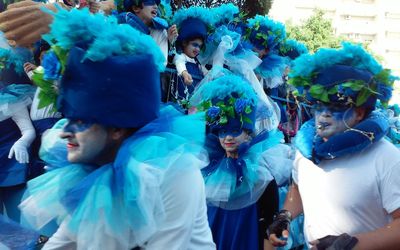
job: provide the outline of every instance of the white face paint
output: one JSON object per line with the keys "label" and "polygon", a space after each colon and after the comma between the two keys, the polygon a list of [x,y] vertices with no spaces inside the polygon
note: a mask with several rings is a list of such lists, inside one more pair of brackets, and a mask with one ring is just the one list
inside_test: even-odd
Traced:
{"label": "white face paint", "polygon": [[65,126],[64,130],[61,134],[60,137],[67,140],[68,160],[72,163],[78,163],[95,164],[103,157],[103,153],[105,153],[107,146],[109,142],[108,137],[108,133],[105,127],[98,124],[86,124],[80,121],[73,121],[75,122],[70,122]]}
{"label": "white face paint", "polygon": [[315,120],[317,131],[316,129],[317,134],[325,140],[327,140],[334,135],[345,131],[345,130],[354,126],[358,123],[357,114],[354,108],[349,106],[342,106],[328,105],[318,104],[315,108]]}

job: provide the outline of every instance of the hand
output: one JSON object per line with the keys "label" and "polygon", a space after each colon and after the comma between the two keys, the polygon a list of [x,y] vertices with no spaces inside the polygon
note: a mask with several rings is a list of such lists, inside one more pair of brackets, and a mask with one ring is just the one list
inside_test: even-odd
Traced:
{"label": "hand", "polygon": [[[271,225],[269,226],[268,231],[269,239],[272,245],[276,247],[281,246],[285,246],[287,242],[286,241],[286,240],[289,236],[289,227],[291,219],[291,217],[290,213],[286,210],[281,210],[277,216],[276,215]],[[280,239],[281,237],[286,239]]]}
{"label": "hand", "polygon": [[338,236],[329,235],[317,240],[310,242],[312,246],[311,250],[312,249],[323,250],[350,250],[357,244],[358,240],[356,237],[353,237],[345,233]]}
{"label": "hand", "polygon": [[192,76],[188,73],[189,72],[185,70],[185,71],[182,72],[182,76],[184,80],[184,83],[187,85],[191,85],[193,82]]}
{"label": "hand", "polygon": [[29,62],[27,62],[23,65],[25,73],[27,73],[37,68],[37,66]]}
{"label": "hand", "polygon": [[178,36],[177,26],[175,24],[170,27],[169,27],[167,32],[168,38],[169,43],[171,44],[175,41]]}
{"label": "hand", "polygon": [[47,7],[53,10],[55,10],[54,6],[50,4],[46,5],[42,3],[25,0],[26,1],[19,2],[9,5],[6,11],[0,13],[0,28],[4,33],[5,38],[9,40],[10,45],[14,46],[16,45],[29,47],[32,44],[40,39],[42,35],[49,32],[49,24],[52,22],[53,18],[50,14],[45,13],[40,9],[43,7]]}
{"label": "hand", "polygon": [[15,154],[15,158],[20,164],[29,163],[29,156],[27,148],[24,143],[18,141],[14,143],[9,152],[8,158],[11,159]]}
{"label": "hand", "polygon": [[95,0],[89,0],[88,3],[90,12],[92,13],[96,13],[100,11],[101,7],[101,5],[99,1]]}

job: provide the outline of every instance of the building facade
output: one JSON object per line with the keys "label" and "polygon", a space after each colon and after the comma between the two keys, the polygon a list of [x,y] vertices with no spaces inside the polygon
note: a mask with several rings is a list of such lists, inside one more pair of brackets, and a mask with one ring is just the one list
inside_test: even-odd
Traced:
{"label": "building facade", "polygon": [[296,25],[309,18],[313,13],[314,9],[320,8],[326,12],[325,17],[331,19],[336,36],[343,36],[349,38],[354,41],[368,43],[371,50],[375,53],[383,57],[383,62],[384,67],[392,69],[400,77],[400,0],[275,0],[269,14],[275,20],[285,23],[289,21]]}

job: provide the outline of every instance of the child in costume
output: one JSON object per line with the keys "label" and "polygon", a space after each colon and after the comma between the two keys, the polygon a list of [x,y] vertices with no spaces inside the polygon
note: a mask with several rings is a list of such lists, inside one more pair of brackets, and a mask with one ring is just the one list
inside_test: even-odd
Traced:
{"label": "child in costume", "polygon": [[[69,120],[61,120],[43,140],[41,156],[48,164],[59,167],[30,181],[26,198],[20,206],[25,218],[37,229],[54,219],[61,225],[42,249],[130,249],[134,248],[153,249],[215,249],[207,223],[204,185],[199,168],[206,164],[206,154],[198,144],[202,141],[201,136],[193,137],[190,129],[182,131],[182,126],[197,130],[202,128],[203,122],[200,116],[184,116],[170,106],[160,110],[159,72],[164,66],[164,56],[151,37],[142,34],[128,25],[118,25],[114,17],[105,17],[99,14],[90,14],[88,10],[73,10],[69,12],[59,9],[55,16],[47,41],[56,41],[52,48],[61,67],[44,67],[44,72],[36,72],[43,81],[47,71],[60,75],[59,95],[57,102],[58,109]],[[56,133],[64,139],[57,140]],[[110,41],[116,42],[110,47]]]}
{"label": "child in costume", "polygon": [[318,249],[397,249],[400,243],[398,235],[400,228],[400,156],[396,147],[383,138],[389,129],[388,118],[381,111],[375,111],[375,106],[378,99],[384,104],[390,100],[394,79],[389,70],[384,70],[379,63],[359,45],[343,43],[343,47],[338,49],[321,49],[312,55],[305,54],[295,60],[288,82],[298,89],[298,93],[314,104],[315,118],[304,124],[294,139],[297,150],[293,173],[294,184],[290,189],[283,208],[270,227],[270,240],[276,246],[286,245],[286,241],[278,238],[283,234],[288,234],[287,227],[298,214],[304,211],[304,234],[309,248],[314,247]]}
{"label": "child in costume", "polygon": [[28,107],[31,103],[35,89],[30,83],[29,78],[24,74],[23,67],[23,63],[31,58],[28,50],[21,48],[13,49],[4,45],[3,48],[0,48],[1,67],[0,82],[0,171],[0,212],[3,213],[3,207],[8,216],[15,221],[19,222],[20,218],[20,214],[17,207],[22,196],[26,181],[27,181],[29,157],[29,148],[32,142],[35,138],[35,131],[33,127],[29,116]]}
{"label": "child in costume", "polygon": [[197,57],[201,51],[207,38],[208,26],[210,26],[213,19],[211,13],[210,9],[199,7],[190,7],[192,8],[178,10],[174,15],[172,22],[177,25],[179,32],[176,42],[176,48],[178,53],[175,55],[173,61],[176,67],[176,73],[170,77],[172,77],[168,92],[168,98],[166,99],[179,103],[184,108],[188,108],[189,99],[197,85],[203,78],[207,71],[200,63]]}
{"label": "child in costume", "polygon": [[288,180],[292,161],[288,158],[289,147],[279,143],[284,138],[279,131],[262,132],[255,135],[256,110],[258,98],[251,86],[242,77],[227,73],[224,75],[202,85],[195,93],[194,98],[199,98],[201,101],[197,108],[206,111],[206,116],[208,133],[205,145],[209,154],[210,164],[202,170],[206,186],[206,195],[208,207],[208,220],[218,249],[249,249],[263,249],[267,226],[272,222],[273,215],[278,209],[278,196],[277,183],[281,185]]}

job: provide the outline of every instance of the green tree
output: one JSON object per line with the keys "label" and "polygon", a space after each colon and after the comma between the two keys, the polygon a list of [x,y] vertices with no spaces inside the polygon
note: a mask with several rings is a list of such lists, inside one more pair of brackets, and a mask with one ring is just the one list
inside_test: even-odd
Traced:
{"label": "green tree", "polygon": [[324,16],[325,12],[319,9],[316,9],[311,17],[306,20],[300,25],[297,26],[293,25],[289,22],[286,25],[287,32],[289,38],[295,39],[306,44],[310,52],[315,52],[318,48],[325,47],[335,48],[340,47],[340,42],[344,40],[343,38],[335,36],[334,31],[331,20],[325,18]]}

